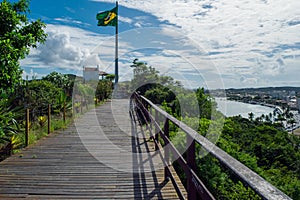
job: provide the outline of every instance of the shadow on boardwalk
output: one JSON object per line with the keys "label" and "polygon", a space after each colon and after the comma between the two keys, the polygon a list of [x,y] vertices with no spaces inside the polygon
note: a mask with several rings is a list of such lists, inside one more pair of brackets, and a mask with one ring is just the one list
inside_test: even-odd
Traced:
{"label": "shadow on boardwalk", "polygon": [[129,108],[129,104],[128,100],[119,100],[108,102],[100,107],[93,109],[80,118],[71,126],[67,129],[43,139],[33,146],[26,148],[22,152],[11,157],[0,163],[0,199],[16,199],[20,198],[37,199],[178,199],[175,190],[170,181],[165,181],[163,173],[162,163],[158,153],[154,151],[154,146],[152,142],[148,140],[147,134],[141,130],[130,120],[128,112]]}

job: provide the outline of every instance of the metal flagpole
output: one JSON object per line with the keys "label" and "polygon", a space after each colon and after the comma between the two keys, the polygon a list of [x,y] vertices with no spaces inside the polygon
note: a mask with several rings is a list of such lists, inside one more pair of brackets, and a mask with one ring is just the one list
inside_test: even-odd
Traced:
{"label": "metal flagpole", "polygon": [[118,14],[119,16],[118,9],[118,1],[116,1],[117,13],[117,21],[116,28],[115,43],[115,86],[117,87],[118,82],[119,78],[118,69]]}

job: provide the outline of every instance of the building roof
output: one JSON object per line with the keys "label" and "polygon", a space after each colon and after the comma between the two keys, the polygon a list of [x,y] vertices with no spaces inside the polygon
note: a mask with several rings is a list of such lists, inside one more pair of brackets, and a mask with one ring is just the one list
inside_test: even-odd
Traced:
{"label": "building roof", "polygon": [[99,68],[85,67],[84,68],[85,73],[86,72],[90,71],[88,72],[97,72],[97,70],[99,74],[99,75],[103,76],[110,75],[108,73],[103,71],[98,71],[98,69]]}
{"label": "building roof", "polygon": [[98,69],[96,68],[84,67],[84,71],[98,71]]}
{"label": "building roof", "polygon": [[99,71],[99,75],[104,76],[108,75],[109,74],[103,71]]}

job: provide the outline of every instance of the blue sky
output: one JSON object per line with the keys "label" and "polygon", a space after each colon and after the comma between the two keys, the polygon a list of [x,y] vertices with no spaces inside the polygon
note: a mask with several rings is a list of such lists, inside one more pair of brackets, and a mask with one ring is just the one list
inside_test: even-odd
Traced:
{"label": "blue sky", "polygon": [[[132,70],[129,66],[135,57],[154,67],[164,75],[170,75],[179,80],[187,87],[226,88],[277,86],[300,86],[300,9],[300,0],[234,0],[230,1],[212,0],[167,0],[163,1],[155,0],[119,0],[119,37],[120,81],[131,79]],[[114,0],[31,0],[30,8],[31,10],[30,19],[40,19],[47,24],[46,30],[49,35],[46,43],[33,50],[27,58],[21,61],[21,65],[24,70],[24,76],[29,75],[43,76],[53,71],[64,73],[72,73],[80,75],[83,66],[95,67],[99,65],[101,70],[111,73],[114,73],[114,27],[98,27],[95,17],[98,12],[111,9],[116,5]]]}

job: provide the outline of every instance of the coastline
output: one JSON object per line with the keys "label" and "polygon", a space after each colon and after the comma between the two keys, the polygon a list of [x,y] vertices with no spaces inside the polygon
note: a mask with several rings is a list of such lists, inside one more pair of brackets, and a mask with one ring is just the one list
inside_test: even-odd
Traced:
{"label": "coastline", "polygon": [[240,115],[245,118],[248,118],[248,114],[251,112],[253,112],[254,113],[256,117],[260,117],[262,114],[267,115],[270,113],[273,113],[273,108],[257,104],[253,104],[240,101],[236,101],[232,100],[223,97],[221,98],[215,98],[216,101],[218,105],[218,110],[222,112],[227,117]]}
{"label": "coastline", "polygon": [[[217,102],[219,108],[219,104],[218,102],[236,102],[245,104],[261,106],[271,108],[273,109],[272,115],[275,112],[283,114],[284,112],[284,110],[280,107],[277,105],[269,104],[260,102],[252,101],[247,102],[243,101],[239,101],[234,99],[229,99],[226,97],[223,97],[219,98],[215,98]],[[293,117],[296,122],[294,125],[289,125],[285,122],[283,122],[284,124],[285,130],[292,134],[299,135],[300,137],[300,113],[299,113],[296,111],[290,111],[292,112],[294,117]],[[245,116],[241,115],[245,118],[247,118],[247,116],[243,115]],[[220,111],[224,114],[221,110]],[[249,113],[252,112],[251,110]],[[235,114],[238,115],[238,114],[239,113]],[[255,113],[254,111],[253,113]]]}

